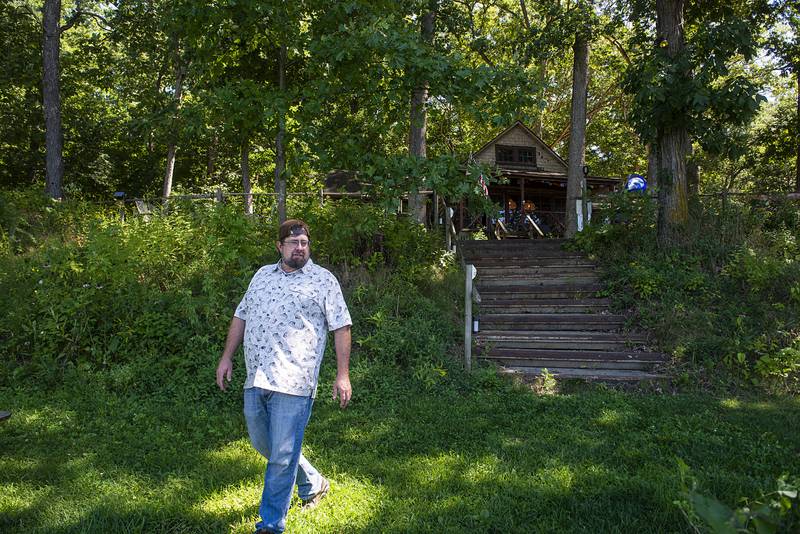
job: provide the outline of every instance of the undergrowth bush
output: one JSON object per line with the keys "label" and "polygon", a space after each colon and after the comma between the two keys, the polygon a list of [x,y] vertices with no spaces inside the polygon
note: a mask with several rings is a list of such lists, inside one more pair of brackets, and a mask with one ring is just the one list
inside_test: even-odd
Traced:
{"label": "undergrowth bush", "polygon": [[[123,223],[117,210],[75,201],[60,204],[41,200],[41,195],[3,194],[0,221],[4,246],[0,251],[0,288],[5,304],[0,311],[0,349],[3,355],[0,381],[28,378],[46,382],[58,380],[62,372],[94,373],[116,390],[179,388],[201,395],[211,391],[198,377],[210,377],[234,308],[256,269],[279,258],[274,246],[277,224],[270,220],[242,215],[236,206],[171,203],[168,212],[151,216],[149,221],[130,216]],[[307,219],[312,229],[312,257],[339,275],[354,318],[354,356],[414,372],[422,382],[434,380],[443,368],[442,358],[457,337],[451,288],[459,289],[459,283],[450,284],[455,268],[452,259],[438,250],[435,238],[410,220],[385,215],[373,207],[353,202],[328,202],[325,208],[292,214]]]}
{"label": "undergrowth bush", "polygon": [[789,202],[743,201],[713,199],[692,205],[690,221],[678,243],[668,250],[659,250],[656,239],[656,205],[650,197],[636,194],[621,193],[612,195],[595,223],[576,237],[577,246],[596,256],[604,267],[608,291],[617,308],[631,310],[643,325],[652,329],[659,347],[673,354],[676,363],[686,362],[692,365],[727,369],[745,380],[779,390],[797,390],[800,365],[800,260],[798,205]]}
{"label": "undergrowth bush", "polygon": [[309,208],[303,216],[312,229],[315,254],[326,263],[351,268],[364,267],[371,271],[387,266],[406,272],[419,268],[424,269],[436,262],[441,250],[437,237],[406,217],[388,216],[378,207],[358,201],[344,199],[336,202],[327,202],[324,206]]}

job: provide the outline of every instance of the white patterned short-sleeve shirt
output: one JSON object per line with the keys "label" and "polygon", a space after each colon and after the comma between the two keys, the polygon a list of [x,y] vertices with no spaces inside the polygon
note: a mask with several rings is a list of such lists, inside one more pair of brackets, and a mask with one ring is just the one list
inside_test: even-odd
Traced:
{"label": "white patterned short-sleeve shirt", "polygon": [[352,324],[351,318],[337,279],[327,270],[315,264],[309,259],[304,267],[289,273],[282,270],[280,262],[262,267],[256,272],[234,315],[245,321],[244,351],[247,373],[245,388],[257,387],[288,394],[306,396],[315,394],[319,370],[326,344],[327,333]]}

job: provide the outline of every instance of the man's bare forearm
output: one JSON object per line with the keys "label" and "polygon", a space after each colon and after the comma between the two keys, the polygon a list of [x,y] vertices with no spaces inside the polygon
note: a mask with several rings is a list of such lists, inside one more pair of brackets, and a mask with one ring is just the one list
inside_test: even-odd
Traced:
{"label": "man's bare forearm", "polygon": [[335,349],[337,360],[337,375],[349,377],[349,366],[351,347],[351,330],[350,326],[346,326],[334,331],[334,337]]}
{"label": "man's bare forearm", "polygon": [[243,341],[245,326],[245,321],[239,318],[234,316],[232,320],[229,328],[225,345],[222,356],[223,359],[232,360],[233,356]]}

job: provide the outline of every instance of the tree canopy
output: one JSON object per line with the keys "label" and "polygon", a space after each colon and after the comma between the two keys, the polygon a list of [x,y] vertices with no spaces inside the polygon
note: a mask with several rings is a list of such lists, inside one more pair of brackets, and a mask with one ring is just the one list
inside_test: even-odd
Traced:
{"label": "tree canopy", "polygon": [[[648,147],[657,141],[659,128],[686,127],[689,161],[698,165],[700,190],[787,191],[797,188],[798,7],[787,1],[717,2],[679,6],[685,20],[683,49],[672,55],[657,30],[657,1],[494,0],[487,2],[453,0],[302,2],[130,0],[107,3],[66,0],[60,8],[60,85],[65,193],[104,197],[119,189],[138,196],[159,196],[172,157],[174,189],[195,192],[216,187],[241,190],[245,153],[254,188],[271,192],[283,179],[291,191],[315,189],[326,174],[339,168],[357,172],[388,198],[425,186],[453,196],[474,193],[477,186],[461,168],[471,152],[519,118],[564,156],[569,152],[573,45],[576,34],[585,33],[590,42],[585,161],[595,175],[617,176],[646,171]],[[9,0],[0,5],[0,42],[6,52],[0,60],[0,179],[9,186],[44,184],[46,165],[42,45],[45,0]],[[426,85],[426,157],[414,157],[408,152],[413,91]],[[436,14],[431,37],[421,39],[420,24],[427,12]]]}

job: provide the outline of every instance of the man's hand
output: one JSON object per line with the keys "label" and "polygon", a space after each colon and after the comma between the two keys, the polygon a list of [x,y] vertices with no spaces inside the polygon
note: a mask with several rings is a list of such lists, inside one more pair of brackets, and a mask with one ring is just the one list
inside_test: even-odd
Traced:
{"label": "man's hand", "polygon": [[351,327],[348,325],[334,331],[334,337],[337,360],[337,376],[333,386],[333,399],[339,398],[341,408],[345,408],[351,399],[352,391],[349,375],[349,364],[351,345]]}
{"label": "man's hand", "polygon": [[336,380],[334,382],[332,396],[335,401],[339,397],[340,407],[343,409],[347,407],[352,396],[352,390],[349,375],[345,374],[337,374]]}
{"label": "man's hand", "polygon": [[225,391],[228,383],[230,383],[232,378],[233,365],[232,360],[236,351],[241,344],[243,339],[246,321],[234,316],[231,322],[227,336],[226,343],[216,371],[216,383],[221,390]]}
{"label": "man's hand", "polygon": [[231,381],[232,377],[233,365],[231,358],[224,356],[220,360],[216,372],[216,382],[219,388],[223,391],[225,391],[227,386]]}

